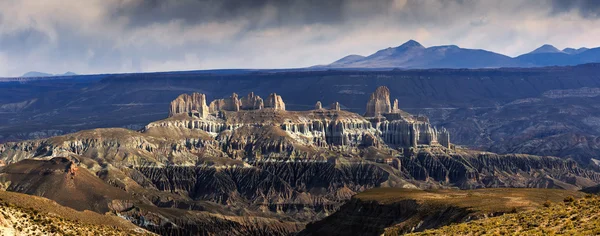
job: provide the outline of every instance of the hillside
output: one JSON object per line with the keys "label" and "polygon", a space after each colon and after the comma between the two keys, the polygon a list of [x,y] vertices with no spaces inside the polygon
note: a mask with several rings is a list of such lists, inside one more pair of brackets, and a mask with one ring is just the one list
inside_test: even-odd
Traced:
{"label": "hillside", "polygon": [[43,198],[12,192],[0,191],[0,234],[5,235],[30,235],[37,234],[44,235],[48,234],[65,235],[151,235],[151,233],[138,227],[123,219],[114,215],[104,215],[89,211],[77,211],[60,205],[53,201]]}
{"label": "hillside", "polygon": [[[557,201],[549,202],[542,207],[534,210],[477,220],[464,223],[447,226],[437,229],[427,230],[423,232],[410,234],[405,234],[414,236],[419,235],[511,235],[515,234],[522,235],[600,235],[600,220],[598,216],[600,213],[600,198],[596,196],[587,196],[584,198],[578,199],[566,198],[562,201]],[[387,229],[384,235],[400,235],[393,229]]]}
{"label": "hillside", "polygon": [[77,210],[91,210],[102,213],[110,211],[108,206],[114,201],[130,201],[134,198],[121,189],[109,185],[84,168],[77,167],[77,164],[66,158],[57,157],[49,160],[36,160],[28,159],[2,167],[0,167],[0,182],[7,184],[2,189],[39,196],[51,199],[63,205],[68,206]]}
{"label": "hillside", "polygon": [[339,211],[320,221],[309,224],[299,235],[365,235],[398,234],[422,231],[427,229],[436,228],[455,223],[487,218],[514,212],[525,212],[542,206],[545,201],[558,202],[569,196],[584,196],[581,192],[547,189],[496,189],[460,190],[418,190],[387,188],[380,188],[365,191],[353,197],[351,201],[342,206]]}

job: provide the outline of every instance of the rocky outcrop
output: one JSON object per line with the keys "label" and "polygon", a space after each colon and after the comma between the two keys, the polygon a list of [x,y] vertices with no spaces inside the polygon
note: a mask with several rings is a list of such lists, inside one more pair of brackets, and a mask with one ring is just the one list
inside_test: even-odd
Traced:
{"label": "rocky outcrop", "polygon": [[265,103],[265,108],[272,108],[276,110],[286,110],[285,105],[281,96],[276,94],[277,93],[271,93],[267,99],[267,100]]}
{"label": "rocky outcrop", "polygon": [[206,97],[204,94],[196,93],[192,93],[191,95],[185,94],[180,95],[176,99],[171,102],[170,106],[170,110],[169,117],[173,116],[177,114],[189,114],[197,117],[202,118],[206,117],[209,113],[208,107],[206,103]]}
{"label": "rocky outcrop", "polygon": [[263,100],[260,96],[254,95],[253,91],[247,95],[247,96],[242,98],[241,101],[241,109],[244,110],[258,110],[263,108],[264,104]]}
{"label": "rocky outcrop", "polygon": [[400,111],[399,107],[398,106],[398,99],[395,99],[393,103],[392,109],[391,111],[392,113],[396,113]]}
{"label": "rocky outcrop", "polygon": [[383,113],[392,113],[392,107],[390,101],[390,92],[388,88],[383,86],[377,88],[375,92],[371,95],[366,107],[366,113],[363,115],[366,117],[375,117],[380,115]]}
{"label": "rocky outcrop", "polygon": [[439,144],[446,148],[452,148],[452,146],[450,140],[450,134],[447,129],[443,128],[441,128],[438,133],[438,140]]}
{"label": "rocky outcrop", "polygon": [[215,113],[221,111],[239,111],[241,106],[242,105],[240,100],[238,99],[238,95],[234,92],[231,97],[227,98],[214,100],[214,101],[210,103],[209,109],[210,113]]}
{"label": "rocky outcrop", "polygon": [[317,101],[315,105],[315,110],[323,109],[322,108],[322,103],[319,101]]}
{"label": "rocky outcrop", "polygon": [[330,105],[330,110],[339,111],[341,110],[339,102],[335,102]]}

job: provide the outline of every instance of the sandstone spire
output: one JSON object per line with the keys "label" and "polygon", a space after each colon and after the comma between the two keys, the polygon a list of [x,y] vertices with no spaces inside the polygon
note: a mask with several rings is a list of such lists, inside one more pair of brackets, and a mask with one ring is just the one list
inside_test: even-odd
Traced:
{"label": "sandstone spire", "polygon": [[265,103],[265,108],[273,108],[277,110],[285,110],[285,104],[280,96],[275,93],[271,93],[273,94],[270,94]]}
{"label": "sandstone spire", "polygon": [[374,117],[379,115],[383,113],[391,113],[390,93],[389,89],[384,86],[379,86],[376,90],[371,96],[367,104],[366,110],[365,117]]}
{"label": "sandstone spire", "polygon": [[315,109],[317,110],[322,109],[322,103],[319,101],[317,101],[315,105]]}
{"label": "sandstone spire", "polygon": [[330,109],[331,110],[339,111],[341,110],[339,102],[335,102],[331,104]]}
{"label": "sandstone spire", "polygon": [[398,104],[398,99],[395,99],[393,103],[392,110],[392,112],[397,112],[399,111]]}
{"label": "sandstone spire", "polygon": [[263,108],[264,104],[263,99],[259,96],[253,94],[255,93],[251,92],[245,97],[244,97],[240,100],[241,104],[241,109],[244,110],[258,110]]}
{"label": "sandstone spire", "polygon": [[211,102],[209,108],[209,112],[214,113],[220,111],[238,111],[240,110],[241,102],[238,98],[238,95],[234,92],[231,97],[223,99],[218,99]]}
{"label": "sandstone spire", "polygon": [[177,114],[185,113],[195,115],[201,118],[203,118],[207,116],[209,112],[209,109],[206,103],[206,95],[198,93],[194,93],[190,95],[186,94],[182,94],[172,101],[170,105],[170,110],[169,117],[173,116]]}

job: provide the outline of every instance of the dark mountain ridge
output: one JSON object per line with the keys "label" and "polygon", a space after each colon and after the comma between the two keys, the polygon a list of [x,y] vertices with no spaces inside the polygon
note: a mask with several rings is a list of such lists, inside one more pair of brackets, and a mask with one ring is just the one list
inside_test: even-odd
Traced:
{"label": "dark mountain ridge", "polygon": [[413,40],[410,40],[405,43],[397,47],[380,50],[373,54],[368,56],[353,55],[345,57],[328,65],[321,67],[326,68],[489,68],[512,67],[532,67],[555,66],[575,65],[587,63],[600,62],[600,53],[596,50],[584,48],[575,49],[571,48],[567,48],[562,51],[551,45],[546,44],[528,53],[513,58],[494,52],[478,49],[471,49],[461,48],[455,45],[450,45],[426,47]]}

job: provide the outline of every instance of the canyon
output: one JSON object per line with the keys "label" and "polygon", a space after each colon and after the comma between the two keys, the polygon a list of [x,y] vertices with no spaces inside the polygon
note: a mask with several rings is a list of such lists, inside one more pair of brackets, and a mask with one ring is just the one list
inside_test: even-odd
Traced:
{"label": "canyon", "polygon": [[[354,195],[371,188],[390,187],[409,189],[468,189],[502,187],[552,188],[572,190],[595,186],[600,183],[600,174],[590,169],[580,167],[577,162],[556,157],[521,154],[499,154],[469,149],[450,143],[454,136],[447,128],[433,126],[426,116],[411,114],[399,108],[401,100],[392,100],[390,88],[379,86],[364,103],[366,112],[362,115],[349,111],[336,102],[328,109],[323,108],[320,101],[313,101],[311,110],[290,111],[284,99],[285,94],[271,93],[264,99],[252,92],[241,98],[236,93],[207,102],[207,95],[196,91],[176,96],[163,110],[169,111],[164,119],[148,123],[136,131],[123,128],[98,128],[47,138],[0,144],[0,185],[3,190],[19,192],[45,197],[75,209],[114,214],[148,230],[161,234],[176,234],[287,235],[299,232],[309,223],[332,215]],[[69,201],[69,196],[81,196],[78,201]],[[96,193],[93,189],[102,189],[107,192]]]}

